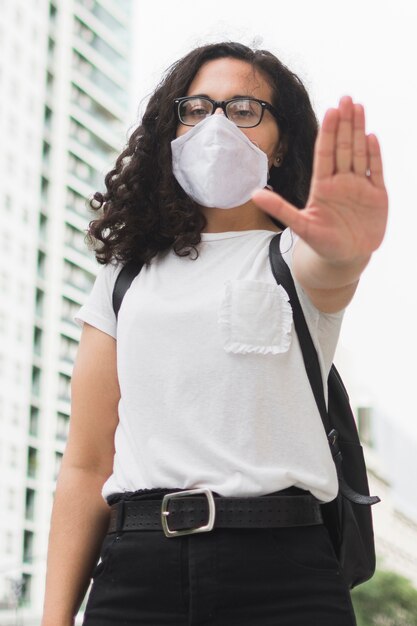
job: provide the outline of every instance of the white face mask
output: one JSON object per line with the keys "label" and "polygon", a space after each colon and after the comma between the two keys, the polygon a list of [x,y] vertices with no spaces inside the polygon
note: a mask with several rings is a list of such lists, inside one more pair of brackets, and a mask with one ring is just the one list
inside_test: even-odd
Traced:
{"label": "white face mask", "polygon": [[267,155],[249,140],[245,134],[232,122],[223,115],[214,114],[199,123],[189,131],[171,142],[173,173],[179,184],[188,195],[201,206],[227,209],[239,206],[250,200],[252,192],[257,188],[266,187],[268,176],[268,162]]}

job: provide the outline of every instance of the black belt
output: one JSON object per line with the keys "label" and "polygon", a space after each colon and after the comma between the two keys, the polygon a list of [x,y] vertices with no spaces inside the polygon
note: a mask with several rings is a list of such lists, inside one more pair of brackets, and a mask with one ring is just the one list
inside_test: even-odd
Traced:
{"label": "black belt", "polygon": [[178,491],[164,495],[163,501],[157,500],[121,501],[111,506],[110,521],[108,533],[139,530],[163,530],[167,537],[210,531],[214,528],[265,528],[312,525],[323,524],[320,502],[313,495],[272,495],[246,498],[213,496],[209,489],[194,489],[185,491]]}

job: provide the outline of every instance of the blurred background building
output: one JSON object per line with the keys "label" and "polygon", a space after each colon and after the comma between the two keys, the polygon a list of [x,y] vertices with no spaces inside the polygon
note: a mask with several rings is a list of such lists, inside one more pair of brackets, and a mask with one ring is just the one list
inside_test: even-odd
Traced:
{"label": "blurred background building", "polygon": [[[2,218],[0,236],[0,626],[39,624],[43,598],[49,521],[56,479],[67,436],[70,407],[70,378],[80,330],[71,319],[92,286],[98,266],[83,241],[90,214],[84,202],[94,190],[103,189],[103,178],[125,142],[131,116],[129,105],[132,83],[132,0],[0,0],[0,210]],[[371,403],[355,391],[354,381],[346,380],[355,407],[369,471],[371,493],[380,496],[383,502],[373,507],[377,550],[379,565],[409,577],[417,588],[417,492],[413,483],[417,472],[417,443],[397,426],[395,416],[376,414]],[[354,369],[347,361],[341,369],[344,377]],[[343,361],[343,353],[335,361]]]}
{"label": "blurred background building", "polygon": [[358,407],[357,412],[358,424],[366,461],[371,495],[378,495],[382,501],[372,507],[377,558],[377,568],[393,571],[409,579],[417,589],[417,495],[414,483],[417,472],[417,444],[400,429],[395,427],[381,415],[375,414],[370,407]]}
{"label": "blurred background building", "polygon": [[340,344],[335,355],[335,361],[347,387],[356,419],[367,467],[371,495],[378,495],[382,501],[372,506],[377,562],[377,567],[395,572],[408,578],[417,589],[417,491],[415,484],[417,473],[417,441],[410,432],[406,431],[397,416],[374,407],[373,393],[369,391],[369,386],[355,366],[349,349]]}
{"label": "blurred background building", "polygon": [[16,623],[16,606],[20,606],[21,623],[38,625],[42,607],[49,520],[55,483],[67,435],[70,406],[70,377],[80,331],[71,318],[92,286],[97,269],[95,259],[84,243],[85,230],[91,216],[84,201],[97,189],[103,190],[103,179],[125,142],[130,119],[131,53],[131,0],[0,0],[0,169],[2,181],[0,192],[1,229],[0,234],[0,523],[0,624]]}

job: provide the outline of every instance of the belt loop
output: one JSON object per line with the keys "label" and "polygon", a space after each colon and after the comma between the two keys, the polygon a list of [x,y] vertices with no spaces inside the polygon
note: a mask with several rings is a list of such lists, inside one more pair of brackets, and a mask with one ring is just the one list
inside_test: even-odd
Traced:
{"label": "belt loop", "polygon": [[116,535],[118,536],[122,533],[125,513],[125,502],[124,500],[120,500],[120,501],[117,505],[116,530]]}

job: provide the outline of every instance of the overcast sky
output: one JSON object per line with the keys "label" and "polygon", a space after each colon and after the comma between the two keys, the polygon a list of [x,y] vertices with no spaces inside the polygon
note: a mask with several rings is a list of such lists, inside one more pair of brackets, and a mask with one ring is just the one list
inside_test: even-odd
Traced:
{"label": "overcast sky", "polygon": [[395,422],[417,441],[416,376],[415,354],[417,350],[416,309],[417,263],[414,257],[417,204],[416,200],[417,90],[416,70],[417,48],[416,38],[417,4],[408,0],[350,0],[346,2],[331,0],[265,0],[258,2],[243,0],[211,0],[205,3],[180,0],[159,0],[155,3],[135,0],[134,99],[132,105],[132,121],[143,112],[146,100],[169,65],[197,45],[228,39],[269,49],[301,77],[309,92],[319,121],[327,108],[336,106],[340,97],[346,93],[365,105],[368,132],[376,132],[382,147],[386,181],[390,198],[390,218],[386,239],[363,275],[358,291],[345,316],[339,349],[335,360],[353,393],[364,404],[371,403],[379,412]]}

